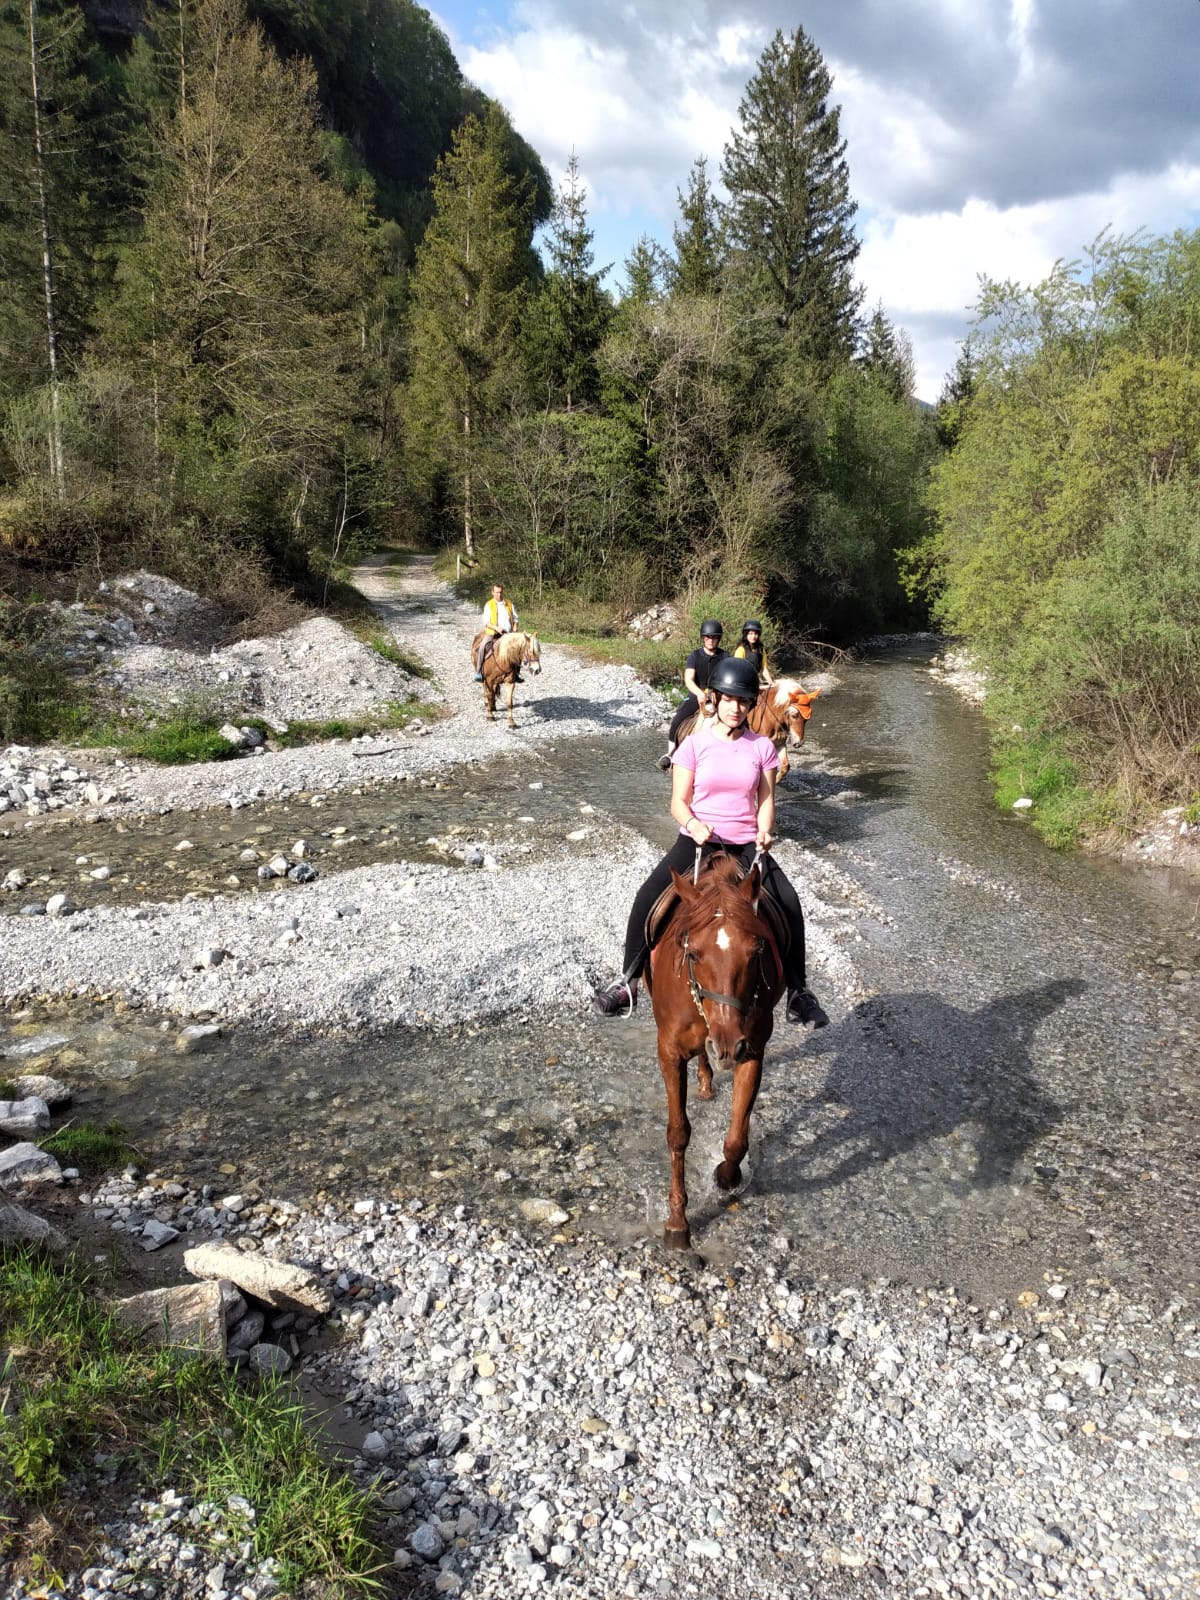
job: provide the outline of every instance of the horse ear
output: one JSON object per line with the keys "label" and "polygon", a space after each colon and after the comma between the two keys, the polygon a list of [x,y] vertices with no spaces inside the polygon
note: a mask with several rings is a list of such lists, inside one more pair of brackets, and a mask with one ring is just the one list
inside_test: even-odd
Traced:
{"label": "horse ear", "polygon": [[691,875],[682,875],[673,868],[671,868],[671,878],[676,892],[682,895],[685,890],[691,886]]}
{"label": "horse ear", "polygon": [[757,860],[752,866],[744,881],[744,886],[754,914],[757,916],[761,891],[761,869]]}

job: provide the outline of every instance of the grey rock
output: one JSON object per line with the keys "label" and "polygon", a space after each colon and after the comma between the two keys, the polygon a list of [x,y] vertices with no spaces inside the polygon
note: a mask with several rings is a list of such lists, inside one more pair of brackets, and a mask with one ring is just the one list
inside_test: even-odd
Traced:
{"label": "grey rock", "polygon": [[0,1186],[50,1183],[61,1184],[63,1180],[62,1169],[53,1156],[41,1150],[37,1145],[30,1142],[22,1142],[0,1151]]}
{"label": "grey rock", "polygon": [[231,1246],[207,1244],[187,1250],[184,1255],[184,1267],[199,1278],[227,1278],[246,1294],[276,1309],[311,1311],[323,1315],[332,1309],[333,1297],[330,1290],[321,1285],[315,1274],[304,1268],[269,1258],[259,1253],[247,1254]]}
{"label": "grey rock", "polygon": [[218,1357],[224,1356],[226,1347],[222,1286],[215,1281],[155,1289],[120,1300],[116,1306],[118,1318],[126,1325],[142,1329],[158,1343],[201,1350]]}
{"label": "grey rock", "polygon": [[13,1081],[18,1095],[23,1098],[32,1096],[42,1099],[52,1111],[69,1104],[72,1098],[72,1091],[69,1086],[57,1079],[41,1074],[23,1074],[17,1076]]}
{"label": "grey rock", "polygon": [[282,1375],[290,1371],[294,1363],[291,1354],[278,1344],[260,1342],[252,1346],[247,1352],[248,1362],[252,1369],[266,1375]]}
{"label": "grey rock", "polygon": [[47,1130],[50,1124],[50,1111],[46,1102],[38,1096],[30,1095],[14,1101],[0,1100],[0,1135],[15,1138]]}
{"label": "grey rock", "polygon": [[63,1253],[68,1247],[68,1239],[45,1219],[15,1203],[0,1203],[0,1248],[12,1244],[40,1246],[56,1253]]}

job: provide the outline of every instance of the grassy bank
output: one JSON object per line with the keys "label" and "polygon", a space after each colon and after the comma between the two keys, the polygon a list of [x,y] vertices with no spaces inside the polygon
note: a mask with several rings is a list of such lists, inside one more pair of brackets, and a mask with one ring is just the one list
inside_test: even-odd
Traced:
{"label": "grassy bank", "polygon": [[374,1505],[347,1476],[324,1462],[287,1382],[244,1379],[210,1358],[161,1349],[119,1325],[110,1304],[111,1280],[73,1260],[62,1263],[17,1250],[0,1257],[0,1391],[7,1397],[0,1419],[0,1567],[54,1592],[66,1571],[84,1568],[107,1515],[118,1516],[130,1499],[171,1489],[224,1507],[240,1496],[250,1509],[232,1512],[234,1538],[251,1543],[256,1559],[276,1561],[281,1586],[291,1592],[312,1579],[323,1596],[347,1596],[377,1593],[381,1555],[370,1534]]}

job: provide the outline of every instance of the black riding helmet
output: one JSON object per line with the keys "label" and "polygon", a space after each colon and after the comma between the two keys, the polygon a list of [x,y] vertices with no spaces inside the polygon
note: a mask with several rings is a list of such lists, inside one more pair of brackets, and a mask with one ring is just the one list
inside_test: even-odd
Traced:
{"label": "black riding helmet", "polygon": [[719,620],[710,619],[702,622],[699,632],[701,638],[710,637],[720,639],[723,635],[723,626]]}
{"label": "black riding helmet", "polygon": [[762,634],[763,630],[761,622],[756,619],[748,619],[742,623],[742,632],[743,636],[752,631]]}
{"label": "black riding helmet", "polygon": [[757,701],[759,692],[758,674],[752,662],[727,655],[716,666],[709,681],[709,689],[714,693],[752,702]]}

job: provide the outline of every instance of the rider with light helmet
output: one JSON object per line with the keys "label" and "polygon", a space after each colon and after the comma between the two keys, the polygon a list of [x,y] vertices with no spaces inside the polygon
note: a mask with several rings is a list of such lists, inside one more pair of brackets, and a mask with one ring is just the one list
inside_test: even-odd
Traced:
{"label": "rider with light helmet", "polygon": [[767,686],[774,681],[768,665],[765,648],[762,642],[762,623],[756,619],[748,619],[742,623],[741,640],[732,653],[735,658],[752,661],[757,671],[760,685]]}
{"label": "rider with light helmet", "polygon": [[710,685],[710,677],[715,667],[726,655],[720,644],[724,628],[719,620],[708,619],[702,622],[700,630],[701,645],[687,656],[683,673],[684,685],[688,692],[676,711],[669,728],[667,750],[657,763],[662,771],[669,770],[682,724],[699,711],[701,698]]}
{"label": "rider with light helmet", "polygon": [[[769,850],[775,819],[774,784],[779,758],[772,740],[749,729],[746,719],[759,694],[757,671],[753,663],[725,655],[713,668],[706,685],[717,697],[716,716],[705,720],[680,745],[673,757],[671,814],[681,826],[678,839],[638,890],[627,925],[622,979],[594,995],[593,1006],[604,1015],[630,1014],[636,1003],[638,981],[646,961],[645,921],[652,906],[671,881],[671,870],[684,874],[693,870],[697,847],[707,856],[718,850],[735,856],[748,871],[758,850]],[[823,1028],[829,1019],[806,985],[804,918],[795,889],[769,854],[760,862],[763,886],[785,914],[792,937],[784,960],[787,991],[787,1020]]]}

